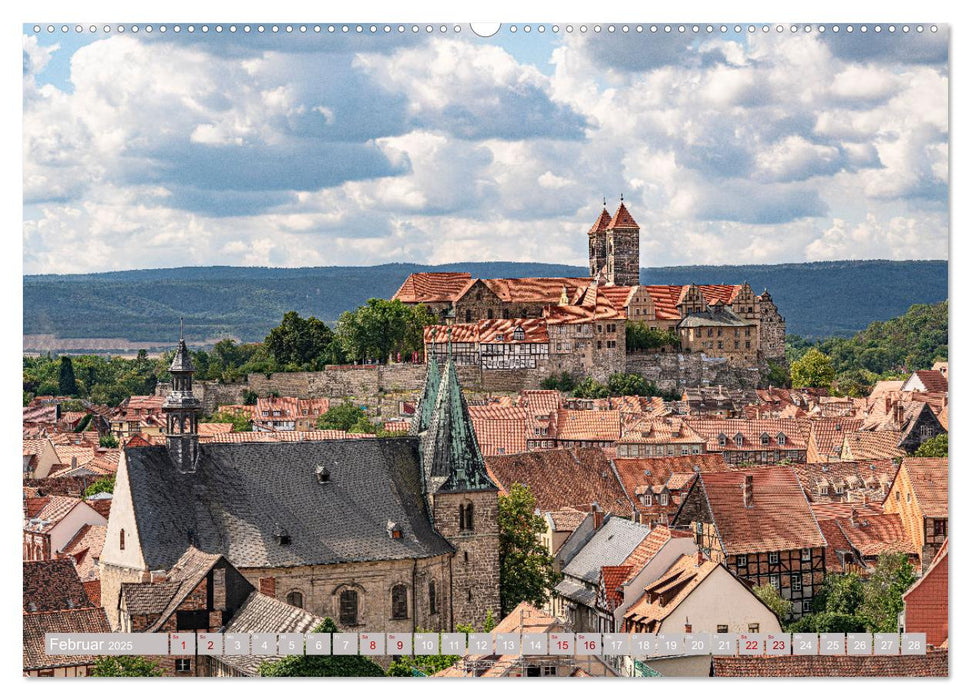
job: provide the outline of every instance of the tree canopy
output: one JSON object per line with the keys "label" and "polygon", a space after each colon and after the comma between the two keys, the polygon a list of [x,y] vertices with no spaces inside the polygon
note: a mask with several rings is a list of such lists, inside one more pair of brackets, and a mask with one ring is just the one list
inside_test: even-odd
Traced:
{"label": "tree canopy", "polygon": [[535,498],[527,484],[514,483],[507,495],[499,495],[500,559],[500,591],[502,615],[507,615],[520,603],[526,601],[540,608],[546,602],[559,579],[554,567],[553,559],[537,538],[546,528],[543,518],[535,513],[536,505]]}
{"label": "tree canopy", "polygon": [[[382,668],[365,656],[353,655],[311,655],[290,655],[276,662],[265,661],[260,664],[259,671],[261,677],[378,677],[386,675]],[[335,633],[340,631],[332,619],[328,617],[314,629],[312,633]]]}
{"label": "tree canopy", "polygon": [[927,440],[919,446],[914,455],[920,457],[939,458],[948,456],[948,435],[943,433]]}
{"label": "tree canopy", "polygon": [[382,363],[398,354],[403,358],[417,352],[422,352],[424,347],[423,334],[425,326],[435,324],[438,318],[422,305],[408,306],[399,301],[372,298],[364,305],[353,311],[344,312],[337,321],[336,332],[337,338],[348,359],[361,362],[372,361]]}
{"label": "tree canopy", "polygon": [[794,388],[822,388],[829,387],[835,378],[835,370],[830,358],[815,348],[808,351],[798,360],[793,363],[790,369],[792,384]]}
{"label": "tree canopy", "polygon": [[102,656],[97,659],[92,670],[91,675],[95,677],[157,677],[162,675],[162,671],[155,662],[140,656]]}

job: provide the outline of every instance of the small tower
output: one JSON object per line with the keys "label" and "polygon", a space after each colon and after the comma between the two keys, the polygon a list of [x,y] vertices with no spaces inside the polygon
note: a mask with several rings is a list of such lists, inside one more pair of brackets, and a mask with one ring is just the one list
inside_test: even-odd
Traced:
{"label": "small tower", "polygon": [[588,232],[589,244],[589,255],[590,277],[596,276],[607,264],[607,247],[606,232],[611,219],[610,215],[606,208],[606,201],[604,198],[604,206],[597,220]]}
{"label": "small tower", "polygon": [[627,209],[622,196],[619,208],[607,225],[605,233],[606,241],[606,271],[608,283],[617,286],[637,286],[640,282],[639,236],[640,228]]}
{"label": "small tower", "polygon": [[[437,387],[433,412],[426,429],[420,433],[421,462],[434,528],[456,548],[451,561],[451,598],[448,602],[449,620],[428,620],[450,630],[461,624],[482,625],[489,611],[500,616],[498,489],[487,473],[484,460],[475,434],[467,404],[458,381],[457,371],[450,352]],[[424,398],[430,393],[427,386],[433,375],[429,375]]]}
{"label": "small tower", "polygon": [[184,338],[183,326],[180,319],[180,338],[177,350],[169,369],[172,379],[172,389],[161,406],[166,419],[167,448],[172,462],[180,473],[195,473],[199,452],[198,433],[198,418],[201,408],[201,402],[192,394],[192,376],[195,371]]}

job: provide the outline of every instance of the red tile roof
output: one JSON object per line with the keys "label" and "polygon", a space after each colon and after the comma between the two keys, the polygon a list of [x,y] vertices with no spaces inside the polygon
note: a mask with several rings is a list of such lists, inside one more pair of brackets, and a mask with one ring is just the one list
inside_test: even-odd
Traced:
{"label": "red tile roof", "polygon": [[50,633],[66,634],[71,633],[107,633],[111,632],[103,607],[88,607],[83,609],[63,610],[23,614],[23,671],[63,667],[83,666],[94,663],[98,657],[88,655],[48,656],[45,651],[45,634]]}
{"label": "red tile roof", "polygon": [[[767,419],[753,420],[731,419],[712,419],[688,417],[684,421],[706,440],[708,451],[747,451],[770,450],[806,450],[810,427],[810,421],[803,419]],[[727,438],[725,446],[719,444],[719,435],[723,435]],[[741,446],[736,444],[735,439],[739,433],[743,437]],[[785,435],[785,445],[779,445],[779,434]],[[762,435],[767,435],[768,439],[767,444],[762,444]]]}
{"label": "red tile roof", "polygon": [[565,286],[569,297],[575,289],[588,285],[591,279],[586,277],[558,277],[538,278],[508,278],[486,279],[481,280],[504,302],[525,302],[555,304],[559,302]]}
{"label": "red tile roof", "polygon": [[602,585],[606,599],[611,610],[623,603],[623,593],[622,586],[628,579],[633,571],[633,567],[629,565],[619,565],[617,566],[603,566],[601,569]]}
{"label": "red tile roof", "polygon": [[470,273],[452,272],[424,272],[410,274],[392,298],[407,303],[436,302],[445,302],[454,300],[472,279]]}
{"label": "red tile roof", "polygon": [[[702,473],[693,488],[701,487],[710,507],[717,533],[726,555],[766,551],[778,551],[827,546],[826,542],[798,480],[792,469],[785,467],[769,467],[761,469]],[[752,478],[752,500],[749,508],[743,504],[742,486],[747,476]]]}
{"label": "red tile roof", "polygon": [[29,522],[24,522],[24,529],[28,529],[33,532],[47,532],[59,523],[76,507],[82,503],[81,499],[67,496],[52,495],[38,498],[28,498],[26,506],[26,517]]}
{"label": "red tile roof", "polygon": [[618,309],[611,305],[605,296],[598,294],[596,305],[551,305],[544,310],[544,317],[549,325],[555,325],[571,323],[589,323],[597,321],[622,320],[627,317],[623,309]]}
{"label": "red tile roof", "polygon": [[827,573],[844,573],[844,562],[840,557],[841,552],[849,555],[851,562],[857,566],[862,566],[862,563],[857,560],[853,552],[853,548],[834,518],[827,520],[819,520],[819,526],[827,542],[824,556]]}
{"label": "red tile roof", "polygon": [[105,540],[107,529],[107,525],[84,525],[67,544],[63,547],[62,552],[73,561],[79,577],[84,582],[100,579],[100,572],[98,564]]}
{"label": "red tile roof", "polygon": [[23,561],[23,612],[38,612],[89,607],[90,603],[71,559],[55,559],[42,561]]}
{"label": "red tile roof", "polygon": [[589,230],[588,235],[605,232],[611,222],[611,217],[605,206],[601,212],[597,220]]}
{"label": "red tile roof", "polygon": [[887,459],[905,456],[906,452],[898,446],[903,436],[900,431],[860,431],[844,435],[844,455],[850,459],[858,461]]}
{"label": "red tile roof", "polygon": [[859,430],[863,423],[863,419],[837,418],[812,419],[807,456],[807,461],[826,461],[833,458],[839,458],[841,454],[845,435]]}
{"label": "red tile roof", "polygon": [[621,202],[617,211],[610,221],[607,228],[609,229],[626,228],[640,228],[631,215],[623,202]]}
{"label": "red tile roof", "polygon": [[486,457],[486,463],[490,474],[499,486],[506,491],[516,482],[528,485],[536,499],[536,507],[542,512],[559,510],[568,506],[587,510],[596,501],[605,512],[630,518],[632,513],[630,504],[603,451],[595,448],[543,450],[512,455]]}
{"label": "red tile roof", "polygon": [[854,509],[862,516],[870,516],[883,515],[883,511],[879,504],[871,503],[866,504],[859,502],[835,502],[831,503],[813,503],[811,506],[813,513],[819,523],[840,518],[848,518]]}
{"label": "red tile roof", "polygon": [[[523,343],[535,343],[544,344],[549,342],[545,319],[537,318],[526,318],[522,319],[489,319],[471,323],[453,324],[451,337],[452,343],[518,344]],[[425,343],[446,344],[449,339],[448,326],[444,325],[425,326],[423,337]],[[516,330],[523,330],[523,339],[516,339]]]}
{"label": "red tile roof", "polygon": [[664,486],[677,474],[693,475],[696,465],[702,472],[725,471],[731,467],[726,463],[722,454],[711,454],[670,457],[629,459],[625,458],[616,458],[614,464],[623,485],[632,498],[643,486]]}
{"label": "red tile roof", "polygon": [[612,410],[600,411],[559,409],[557,416],[557,423],[556,440],[562,441],[614,442],[620,438],[621,430],[621,416],[620,411]]}
{"label": "red tile roof", "polygon": [[948,518],[948,458],[923,458],[909,457],[904,459],[901,465],[901,470],[906,469],[918,504],[925,517],[942,518]]}
{"label": "red tile roof", "polygon": [[946,540],[924,575],[903,594],[904,606],[904,627],[906,632],[922,632],[927,635],[926,642],[939,647],[948,640],[948,541]]}
{"label": "red tile roof", "polygon": [[654,582],[646,587],[644,593],[638,600],[624,615],[626,621],[632,625],[644,625],[648,629],[656,630],[662,621],[666,618],[720,565],[709,560],[704,560],[699,564],[696,556],[682,555]]}
{"label": "red tile roof", "polygon": [[852,656],[848,655],[834,656],[765,656],[713,657],[712,674],[716,677],[942,677],[948,676],[948,655],[946,651],[931,651],[924,655],[878,656]]}
{"label": "red tile roof", "polygon": [[924,386],[925,390],[929,392],[937,392],[944,393],[948,392],[948,380],[941,372],[933,370],[918,370],[914,372]]}
{"label": "red tile roof", "polygon": [[480,448],[484,456],[514,454],[526,451],[526,412],[523,408],[507,406],[489,405],[485,406],[469,406],[469,412]]}
{"label": "red tile roof", "polygon": [[557,531],[574,531],[588,515],[588,512],[578,510],[572,507],[568,507],[548,512],[547,514],[553,523],[553,529]]}
{"label": "red tile roof", "polygon": [[866,515],[858,513],[854,516],[840,518],[834,521],[854,548],[864,557],[874,557],[884,553],[902,552],[916,554],[914,546],[903,527],[899,514]]}

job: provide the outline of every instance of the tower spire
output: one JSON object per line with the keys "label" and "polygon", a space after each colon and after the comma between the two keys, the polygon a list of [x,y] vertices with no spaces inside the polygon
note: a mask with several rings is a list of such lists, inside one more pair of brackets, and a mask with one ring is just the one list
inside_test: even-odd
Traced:
{"label": "tower spire", "polygon": [[169,369],[172,379],[172,389],[162,404],[162,410],[166,417],[166,443],[171,460],[180,473],[191,473],[195,471],[199,452],[198,439],[198,420],[202,402],[192,394],[192,376],[195,370],[184,339],[184,326],[180,318],[180,338],[176,352]]}
{"label": "tower spire", "polygon": [[184,317],[180,316],[180,334],[179,336],[180,342],[184,341]]}

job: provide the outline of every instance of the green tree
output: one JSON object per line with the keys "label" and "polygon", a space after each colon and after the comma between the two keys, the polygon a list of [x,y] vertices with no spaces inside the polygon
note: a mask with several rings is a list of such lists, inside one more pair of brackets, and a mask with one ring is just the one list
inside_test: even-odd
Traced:
{"label": "green tree", "polygon": [[115,485],[115,475],[111,474],[100,478],[88,486],[87,487],[84,492],[84,497],[89,498],[100,493],[112,493]]}
{"label": "green tree", "polygon": [[109,434],[104,435],[99,438],[99,446],[106,448],[117,448],[119,445],[118,439],[113,435],[109,433]]}
{"label": "green tree", "polygon": [[210,423],[231,423],[233,427],[233,432],[248,432],[252,431],[252,423],[249,417],[241,411],[235,411],[227,409],[214,412],[211,416],[203,418],[201,422]]}
{"label": "green tree", "polygon": [[787,631],[794,632],[840,633],[861,632],[867,631],[866,622],[858,615],[822,611],[807,615],[787,626]]}
{"label": "green tree", "polygon": [[[258,668],[261,677],[381,677],[385,675],[383,669],[365,656],[325,655],[291,655],[274,662],[264,660]],[[328,617],[314,629],[312,633],[335,633],[340,631],[332,619]]]}
{"label": "green tree", "polygon": [[586,377],[577,383],[572,393],[573,396],[579,398],[607,398],[610,394],[609,388],[591,377]]}
{"label": "green tree", "polygon": [[249,406],[256,405],[258,400],[258,396],[255,391],[250,390],[246,390],[243,394],[242,399],[243,404]]}
{"label": "green tree", "polygon": [[788,368],[784,364],[768,362],[769,372],[768,371],[767,382],[774,387],[790,387],[791,381]]}
{"label": "green tree", "polygon": [[808,351],[798,360],[792,364],[791,369],[792,386],[796,388],[817,387],[830,387],[835,377],[835,371],[831,359],[814,347]]}
{"label": "green tree", "polygon": [[608,378],[607,387],[611,396],[645,396],[652,395],[652,389],[656,392],[656,386],[652,387],[642,375],[631,373],[614,373]]}
{"label": "green tree", "polygon": [[626,330],[626,349],[633,352],[640,351],[655,350],[668,347],[676,349],[680,347],[680,339],[678,334],[675,330],[653,329],[644,323],[635,321],[627,323]]}
{"label": "green tree", "polygon": [[58,394],[64,396],[73,396],[78,394],[78,388],[73,365],[71,357],[66,355],[60,357],[60,364],[58,384]]}
{"label": "green tree", "polygon": [[776,588],[770,584],[764,584],[753,589],[754,594],[771,610],[781,622],[785,621],[792,615],[792,603],[782,597]]}
{"label": "green tree", "polygon": [[162,671],[156,663],[144,657],[136,656],[114,656],[110,657],[102,656],[97,659],[91,673],[95,677],[157,677],[162,675]]}
{"label": "green tree", "polygon": [[325,413],[318,416],[316,423],[317,428],[321,430],[336,430],[349,431],[362,420],[367,420],[365,410],[346,401],[331,407]]}
{"label": "green tree", "polygon": [[525,601],[539,607],[547,601],[559,578],[555,570],[553,559],[540,542],[539,537],[546,527],[543,518],[537,515],[535,498],[527,485],[514,483],[508,494],[499,496],[500,558],[500,591],[502,615],[507,615],[520,603]]}
{"label": "green tree", "polygon": [[863,584],[862,602],[859,608],[859,614],[867,623],[870,632],[893,632],[897,630],[898,617],[903,608],[902,594],[918,579],[906,553],[886,553],[879,556],[873,572]]}
{"label": "green tree", "polygon": [[334,332],[324,323],[315,317],[301,318],[297,312],[291,311],[285,314],[280,325],[272,329],[264,341],[264,345],[279,367],[286,370],[321,369],[330,359],[327,354],[335,339]]}
{"label": "green tree", "polygon": [[355,434],[366,434],[373,435],[378,433],[380,429],[363,414],[347,432]]}
{"label": "green tree", "polygon": [[927,440],[918,447],[915,453],[916,457],[924,457],[939,458],[948,456],[948,435],[943,433]]}
{"label": "green tree", "polygon": [[561,373],[554,373],[542,380],[539,386],[545,390],[558,390],[565,393],[573,392],[577,384],[577,379],[570,373],[565,371]]}
{"label": "green tree", "polygon": [[339,318],[336,327],[336,336],[348,359],[363,362],[369,360],[383,362],[400,353],[403,357],[424,350],[423,332],[426,326],[438,323],[438,318],[423,305],[407,306],[399,300],[388,300],[372,298],[364,305],[353,311],[344,312]]}

